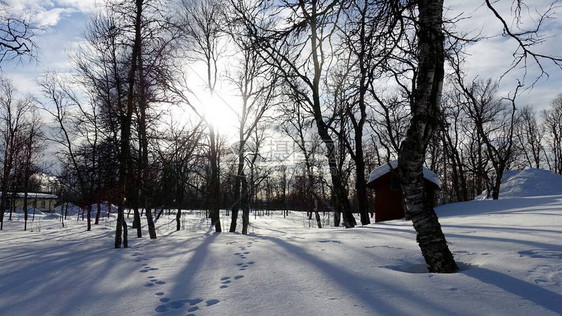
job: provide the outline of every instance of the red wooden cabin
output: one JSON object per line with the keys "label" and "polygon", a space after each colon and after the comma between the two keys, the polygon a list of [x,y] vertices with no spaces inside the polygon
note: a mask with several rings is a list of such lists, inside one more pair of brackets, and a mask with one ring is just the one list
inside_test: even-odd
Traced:
{"label": "red wooden cabin", "polygon": [[[391,162],[378,167],[371,172],[367,185],[370,188],[374,189],[375,197],[375,222],[379,222],[384,221],[402,218],[405,216],[402,198],[402,193],[397,169],[397,161],[391,161]],[[440,182],[436,175],[431,171],[424,167],[424,173],[426,193],[426,197],[430,203],[435,204],[435,193],[440,187]]]}

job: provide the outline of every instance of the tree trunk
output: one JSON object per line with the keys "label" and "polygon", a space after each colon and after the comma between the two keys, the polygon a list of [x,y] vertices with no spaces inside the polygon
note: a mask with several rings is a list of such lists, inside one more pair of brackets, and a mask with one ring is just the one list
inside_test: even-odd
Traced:
{"label": "tree trunk", "polygon": [[318,199],[316,196],[314,199],[314,204],[315,220],[316,218],[318,228],[322,228],[321,219],[318,210]]}
{"label": "tree trunk", "polygon": [[147,224],[149,231],[149,235],[150,239],[156,239],[157,237],[156,232],[155,225],[151,208],[147,206],[146,211]]}
{"label": "tree trunk", "polygon": [[26,181],[26,185],[24,186],[25,190],[24,195],[24,201],[23,205],[24,213],[24,231],[28,230],[27,229],[28,215],[28,189],[27,182],[29,181]]}
{"label": "tree trunk", "polygon": [[219,161],[218,145],[217,138],[215,132],[214,127],[210,126],[210,162],[211,166],[210,193],[209,199],[210,205],[210,217],[212,224],[215,228],[215,232],[221,232],[220,213],[220,189],[219,166]]}
{"label": "tree trunk", "polygon": [[238,167],[235,185],[235,197],[234,195],[235,202],[232,208],[230,232],[235,232],[236,230],[239,208],[240,203],[241,205],[241,199],[242,197],[240,192],[241,188],[242,177],[246,177],[243,173],[244,167],[244,148],[245,144],[243,131],[243,127],[241,125],[240,129],[240,133],[238,151]]}
{"label": "tree trunk", "polygon": [[449,248],[436,215],[431,204],[427,201],[425,193],[423,170],[426,148],[436,124],[441,97],[444,74],[443,22],[442,18],[443,6],[443,0],[420,0],[418,4],[419,13],[418,44],[418,75],[414,92],[414,99],[411,105],[412,115],[410,126],[405,139],[401,144],[398,162],[405,206],[406,216],[411,219],[417,234],[417,240],[428,268],[430,272],[447,273],[458,272],[458,267]]}
{"label": "tree trunk", "polygon": [[341,212],[340,212],[336,210],[334,212],[334,225],[335,227],[339,227],[341,222]]}
{"label": "tree trunk", "polygon": [[245,176],[244,174],[241,180],[242,188],[242,203],[241,203],[243,211],[243,227],[242,232],[243,236],[248,234],[249,222],[249,203],[248,188],[247,181]]}
{"label": "tree trunk", "polygon": [[124,210],[123,205],[121,202],[119,206],[118,204],[118,212],[116,226],[115,244],[114,247],[116,248],[120,248],[122,242],[124,248],[127,248],[128,246],[127,232],[127,228],[124,217]]}
{"label": "tree trunk", "polygon": [[63,228],[65,227],[64,220],[65,222],[68,207],[68,203],[66,203],[61,206],[61,224]]}
{"label": "tree trunk", "polygon": [[176,230],[179,231],[181,230],[181,221],[182,209],[180,208],[177,209],[176,218]]}
{"label": "tree trunk", "polygon": [[[100,216],[101,210],[101,202],[99,197],[98,196],[96,207],[97,205],[97,210],[95,218],[95,223],[93,224],[98,225],[99,223]],[[100,187],[98,184],[98,189],[99,191]]]}
{"label": "tree trunk", "polygon": [[366,225],[370,224],[370,220],[368,212],[368,208],[367,189],[366,182],[364,177],[365,173],[365,166],[363,158],[363,154],[361,154],[361,161],[356,161],[356,191],[358,203],[358,208],[361,218],[361,224]]}
{"label": "tree trunk", "polygon": [[501,183],[501,180],[503,176],[503,171],[497,173],[492,186],[492,198],[493,200],[497,200],[499,199]]}
{"label": "tree trunk", "polygon": [[232,209],[231,210],[231,223],[230,227],[229,232],[235,232],[236,230],[237,223],[238,217],[238,211],[239,213],[238,205],[234,205]]}
{"label": "tree trunk", "polygon": [[86,208],[87,208],[87,231],[91,231],[91,214],[92,208],[91,204],[88,204]]}
{"label": "tree trunk", "polygon": [[323,57],[319,51],[323,48],[319,44],[316,5],[313,5],[310,21],[311,33],[310,32],[311,55],[314,68],[314,74],[311,87],[312,91],[312,100],[311,105],[315,123],[317,128],[318,134],[326,147],[327,152],[327,156],[330,172],[334,197],[334,206],[336,212],[340,211],[343,215],[343,223],[346,228],[350,228],[355,226],[356,222],[353,216],[347,193],[347,189],[337,166],[338,157],[335,143],[329,132],[329,127],[324,119],[321,103],[320,84],[322,69]]}
{"label": "tree trunk", "polygon": [[123,237],[123,246],[124,248],[128,248],[128,233],[126,221],[124,219],[124,212],[122,215],[122,219]]}
{"label": "tree trunk", "polygon": [[135,205],[133,209],[134,216],[133,219],[133,223],[132,227],[136,229],[137,233],[137,238],[142,238],[141,220],[141,216],[139,211],[138,206]]}
{"label": "tree trunk", "polygon": [[[121,241],[126,248],[128,244],[127,235],[127,229],[124,217],[124,206],[129,172],[128,168],[130,156],[130,143],[131,125],[134,103],[134,93],[135,79],[137,68],[137,58],[140,53],[142,12],[143,6],[143,0],[136,0],[135,25],[135,38],[131,58],[131,66],[128,76],[128,90],[127,94],[126,109],[121,109],[121,139],[120,146],[121,152],[119,173],[120,187],[120,196],[118,208],[118,217],[116,225],[115,248],[121,248]],[[120,235],[123,234],[123,241]]]}

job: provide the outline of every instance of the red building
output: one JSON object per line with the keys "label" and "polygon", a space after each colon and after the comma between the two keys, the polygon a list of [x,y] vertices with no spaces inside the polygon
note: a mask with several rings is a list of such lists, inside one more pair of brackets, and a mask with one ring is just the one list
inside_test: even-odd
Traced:
{"label": "red building", "polygon": [[[378,167],[371,172],[367,185],[370,188],[374,189],[375,197],[375,222],[385,221],[402,218],[405,216],[400,182],[397,168],[397,161],[391,161],[391,162]],[[427,198],[433,205],[435,202],[435,193],[440,187],[440,183],[435,173],[424,167],[424,175]]]}

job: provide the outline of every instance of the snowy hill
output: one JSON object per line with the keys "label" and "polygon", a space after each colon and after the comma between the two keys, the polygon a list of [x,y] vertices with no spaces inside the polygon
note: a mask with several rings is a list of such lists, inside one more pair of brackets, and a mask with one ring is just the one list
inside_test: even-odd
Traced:
{"label": "snowy hill", "polygon": [[500,198],[522,197],[535,196],[558,195],[562,194],[562,175],[555,174],[551,171],[540,169],[525,169],[521,171],[511,171],[507,172],[502,179],[502,183],[500,189]]}
{"label": "snowy hill", "polygon": [[[22,232],[22,221],[6,222],[5,230],[0,232],[0,309],[1,315],[375,315],[562,315],[562,194],[457,203],[443,206],[436,209],[449,244],[461,269],[460,273],[446,275],[428,274],[415,239],[415,233],[409,221],[397,220],[350,229],[330,227],[319,229],[303,213],[291,212],[286,219],[278,212],[271,216],[251,218],[250,235],[208,233],[209,222],[201,211],[184,214],[182,231],[175,232],[174,214],[158,221],[158,240],[130,238],[130,249],[113,249],[114,218],[102,218],[102,224],[85,233],[85,221],[67,220],[64,229],[57,220],[37,216],[31,232]],[[228,224],[228,217],[223,215],[223,228]],[[520,185],[532,187],[531,183],[522,181]],[[333,219],[324,215],[324,224]]]}

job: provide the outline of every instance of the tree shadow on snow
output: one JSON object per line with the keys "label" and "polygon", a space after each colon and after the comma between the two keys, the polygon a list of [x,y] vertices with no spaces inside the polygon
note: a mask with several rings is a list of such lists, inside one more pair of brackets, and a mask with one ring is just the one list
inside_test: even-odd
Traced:
{"label": "tree shadow on snow", "polygon": [[464,274],[470,277],[478,280],[484,283],[492,285],[500,288],[507,292],[511,293],[545,308],[557,314],[562,311],[562,295],[553,292],[536,285],[524,281],[499,272],[490,270],[480,267],[475,267],[464,272]]}
{"label": "tree shadow on snow", "polygon": [[[183,270],[179,275],[181,280],[175,280],[175,286],[168,292],[159,292],[155,293],[159,302],[154,311],[158,313],[166,313],[174,311],[180,311],[186,308],[188,313],[192,313],[200,311],[206,307],[212,306],[217,304],[221,301],[217,299],[207,299],[201,298],[196,292],[191,295],[186,295],[188,290],[193,282],[193,278],[198,270],[203,266],[208,256],[209,247],[219,234],[206,235],[202,243],[190,250],[192,254],[191,258],[187,261],[187,265],[181,269]],[[180,298],[178,299],[172,299],[173,298]]]}
{"label": "tree shadow on snow", "polygon": [[[289,253],[298,257],[312,266],[317,271],[322,272],[326,279],[330,280],[359,300],[375,314],[392,314],[394,315],[403,314],[400,301],[394,304],[385,298],[389,295],[397,297],[408,297],[408,305],[414,305],[423,306],[424,310],[431,310],[433,314],[452,314],[454,311],[446,309],[439,305],[427,306],[431,303],[420,297],[416,297],[416,293],[405,288],[400,288],[390,283],[381,283],[381,280],[370,278],[360,274],[354,274],[331,263],[320,259],[306,252],[303,248],[278,238],[260,235],[255,236],[261,239],[267,240],[272,242]],[[382,293],[383,290],[386,297],[377,297],[375,293]]]}

